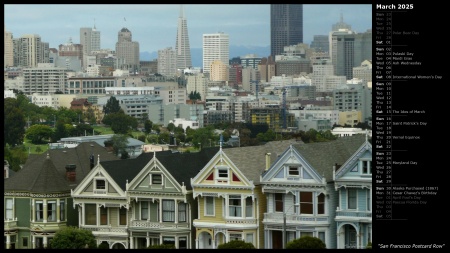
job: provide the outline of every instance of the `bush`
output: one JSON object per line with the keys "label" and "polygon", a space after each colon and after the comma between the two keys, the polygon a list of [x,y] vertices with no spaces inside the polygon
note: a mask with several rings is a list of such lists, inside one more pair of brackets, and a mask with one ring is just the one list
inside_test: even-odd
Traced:
{"label": "bush", "polygon": [[176,249],[174,244],[161,244],[159,245],[151,245],[148,247],[146,248],[149,249]]}
{"label": "bush", "polygon": [[287,249],[326,249],[326,246],[324,242],[323,243],[321,239],[315,237],[307,236],[302,236],[302,237],[295,239],[292,241],[287,243],[286,248]]}
{"label": "bush", "polygon": [[50,244],[52,249],[85,249],[87,244],[87,248],[92,249],[98,248],[97,246],[95,238],[91,231],[87,230],[81,229],[77,227],[68,226],[57,231],[55,235]]}
{"label": "bush", "polygon": [[372,242],[369,241],[366,247],[366,249],[372,249]]}
{"label": "bush", "polygon": [[227,243],[222,244],[218,245],[218,249],[255,249],[254,244],[239,240],[234,240]]}

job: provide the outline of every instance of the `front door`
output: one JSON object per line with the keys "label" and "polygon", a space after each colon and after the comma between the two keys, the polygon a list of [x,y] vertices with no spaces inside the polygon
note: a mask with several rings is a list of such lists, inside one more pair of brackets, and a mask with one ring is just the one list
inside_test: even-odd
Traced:
{"label": "front door", "polygon": [[273,232],[272,230],[272,249],[282,249],[283,247],[283,236],[282,231],[278,231],[274,230]]}

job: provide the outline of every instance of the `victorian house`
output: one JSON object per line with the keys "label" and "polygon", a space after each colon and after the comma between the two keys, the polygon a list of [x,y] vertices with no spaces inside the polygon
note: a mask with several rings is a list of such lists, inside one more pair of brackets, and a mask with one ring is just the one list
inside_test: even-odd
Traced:
{"label": "victorian house", "polygon": [[333,141],[291,145],[273,162],[268,162],[271,166],[261,174],[262,191],[267,197],[267,208],[263,218],[265,241],[265,248],[278,249],[284,248],[289,241],[306,235],[319,238],[325,243],[327,248],[336,248],[336,225],[335,218],[336,208],[339,198],[336,192],[333,178],[335,167],[344,164],[354,157],[364,142],[364,135],[357,135],[350,137],[343,137]]}
{"label": "victorian house", "polygon": [[214,156],[191,181],[194,197],[198,202],[198,216],[193,222],[196,232],[196,249],[215,249],[221,244],[234,240],[241,240],[252,243],[257,248],[264,248],[264,237],[262,223],[262,215],[266,209],[266,198],[262,192],[260,182],[260,175],[265,168],[265,155],[271,152],[275,158],[277,153],[287,148],[291,142],[287,141],[266,143],[267,145],[235,148],[220,148]]}
{"label": "victorian house", "polygon": [[5,249],[24,249],[51,248],[51,241],[56,231],[67,226],[78,226],[78,217],[77,212],[73,207],[73,202],[70,193],[88,173],[94,164],[93,154],[100,154],[106,159],[117,159],[114,155],[109,153],[102,147],[95,143],[84,143],[74,148],[49,150],[43,154],[29,156],[23,168],[8,178],[4,180],[4,233]]}
{"label": "victorian house", "polygon": [[346,162],[341,165],[336,167],[333,173],[333,177],[335,182],[335,189],[338,194],[338,199],[335,218],[336,225],[337,245],[335,246],[339,249],[355,248],[362,249],[366,248],[367,244],[372,241],[372,145],[366,140],[359,148]]}
{"label": "victorian house", "polygon": [[190,178],[196,175],[201,168],[211,159],[214,154],[210,149],[204,149],[199,153],[172,153],[172,151],[165,151],[142,154],[136,158],[117,161],[100,162],[73,192],[72,196],[79,211],[80,228],[92,230],[98,244],[104,244],[113,249],[142,249],[151,245],[168,244],[174,244],[177,249],[189,249],[194,247],[193,242],[195,236],[193,232],[192,219],[197,215],[197,206],[192,197],[192,189],[189,183]]}

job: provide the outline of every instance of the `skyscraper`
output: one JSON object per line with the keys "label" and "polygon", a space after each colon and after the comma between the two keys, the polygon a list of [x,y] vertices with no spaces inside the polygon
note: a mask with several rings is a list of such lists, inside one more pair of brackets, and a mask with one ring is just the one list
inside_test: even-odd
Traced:
{"label": "skyscraper", "polygon": [[191,55],[190,48],[188,32],[187,27],[187,21],[185,17],[184,16],[184,9],[182,5],[180,8],[180,15],[178,19],[178,24],[176,42],[175,48],[177,60],[177,69],[179,69],[183,70],[183,69],[192,67]]}
{"label": "skyscraper", "polygon": [[299,43],[303,43],[303,4],[271,4],[270,16],[271,20],[271,56],[276,57],[274,56],[283,54],[284,46],[295,45]]}
{"label": "skyscraper", "polygon": [[80,28],[80,44],[83,45],[83,54],[87,55],[91,54],[92,51],[95,51],[100,50],[100,31],[97,31],[95,26],[94,24],[94,28]]}
{"label": "skyscraper", "polygon": [[215,60],[219,60],[223,63],[228,66],[229,62],[229,35],[222,32],[211,34],[203,34],[203,73],[209,73],[210,71],[211,65]]}
{"label": "skyscraper", "polygon": [[5,25],[4,28],[4,67],[10,67],[14,66],[13,47],[13,36],[11,32],[7,31]]}
{"label": "skyscraper", "polygon": [[140,60],[139,51],[139,43],[132,40],[132,35],[131,31],[124,27],[119,31],[118,36],[118,41],[116,44],[116,55],[118,59],[119,63],[119,69],[127,69],[136,73],[139,69]]}

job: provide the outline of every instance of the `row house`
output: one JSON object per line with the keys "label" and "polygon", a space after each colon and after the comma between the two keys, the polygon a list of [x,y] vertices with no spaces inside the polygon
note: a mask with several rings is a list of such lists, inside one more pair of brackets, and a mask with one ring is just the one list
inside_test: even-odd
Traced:
{"label": "row house", "polygon": [[198,200],[198,217],[193,222],[196,232],[196,249],[216,249],[218,245],[234,240],[241,240],[252,243],[257,248],[264,248],[264,239],[261,214],[265,211],[266,199],[262,193],[260,182],[260,175],[264,168],[264,154],[271,152],[275,154],[289,145],[289,141],[273,142],[268,145],[238,148],[220,149],[216,154],[191,181],[194,198]]}
{"label": "row house", "polygon": [[70,190],[75,188],[89,172],[95,163],[93,154],[101,155],[104,160],[118,160],[115,155],[106,151],[102,146],[94,142],[81,143],[76,148],[56,149],[50,149],[43,155],[30,154],[23,168],[4,180],[4,240],[6,249],[27,249],[48,248],[56,232],[67,226],[78,226],[77,212],[73,207],[73,201]]}
{"label": "row house", "polygon": [[364,135],[340,138],[334,141],[292,145],[281,154],[277,159],[261,176],[262,191],[267,197],[267,211],[264,215],[265,248],[284,248],[287,242],[305,235],[312,236],[319,238],[326,244],[327,248],[364,248],[371,239],[371,218],[372,214],[370,210],[372,146]]}
{"label": "row house", "polygon": [[197,214],[197,206],[192,197],[192,189],[189,183],[190,178],[195,176],[198,172],[213,156],[212,149],[204,149],[200,152],[180,154],[167,151],[144,153],[134,159],[129,159],[112,162],[99,162],[79,186],[72,193],[73,201],[78,210],[81,229],[91,230],[96,238],[98,244],[107,244],[110,249],[141,249],[152,245],[167,244],[174,244],[177,249],[187,249],[194,248],[193,242],[195,237],[193,231],[192,220]]}
{"label": "row house", "polygon": [[[365,135],[354,135],[327,142],[307,143],[291,140],[269,142],[264,145],[234,148],[217,147],[204,149],[195,153],[183,153],[168,151],[145,153],[133,159],[118,160],[114,155],[97,149],[98,144],[81,143],[76,149],[51,150],[48,157],[38,159],[32,155],[23,169],[5,181],[4,211],[6,248],[34,248],[47,247],[55,232],[62,227],[74,224],[81,228],[92,231],[99,245],[103,244],[112,249],[141,249],[160,244],[172,244],[179,249],[216,249],[220,244],[236,240],[251,242],[257,248],[279,249],[285,247],[287,242],[305,235],[318,237],[330,248],[365,248],[372,239],[371,173],[372,169],[372,147]],[[68,150],[78,150],[68,155]],[[84,162],[74,161],[77,157]]]}

